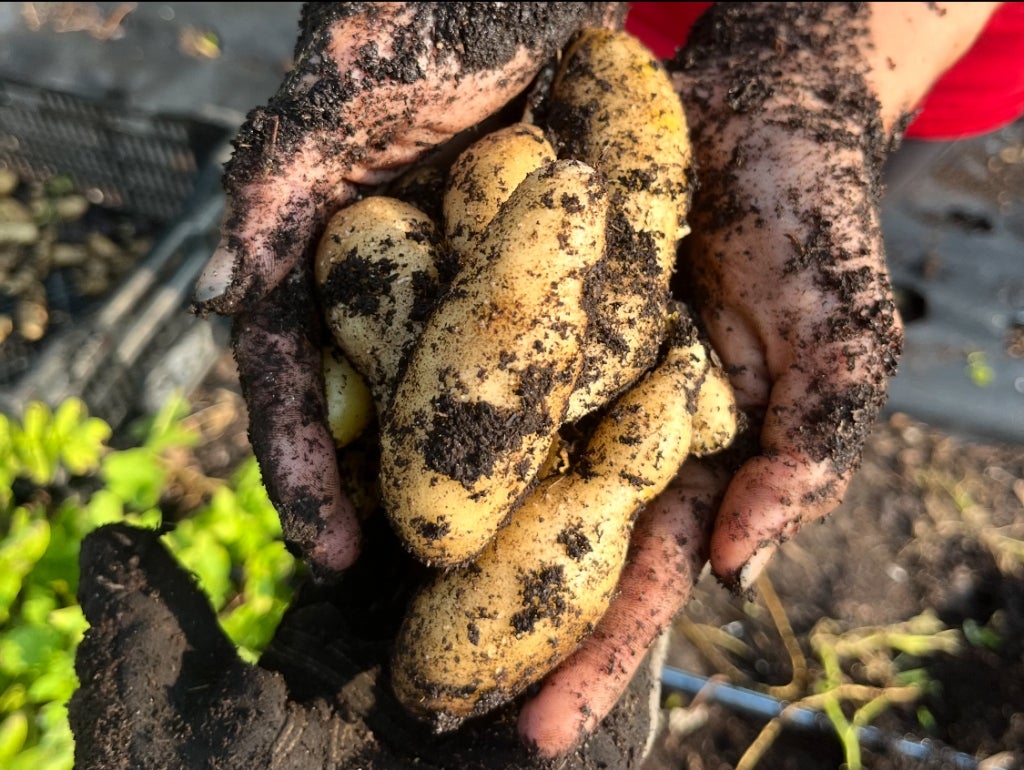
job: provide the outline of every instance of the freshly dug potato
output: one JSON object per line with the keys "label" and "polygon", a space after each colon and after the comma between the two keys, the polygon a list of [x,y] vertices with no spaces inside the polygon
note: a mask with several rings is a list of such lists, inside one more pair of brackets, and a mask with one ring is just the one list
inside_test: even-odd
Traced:
{"label": "freshly dug potato", "polygon": [[691,155],[688,130],[680,99],[658,58],[628,33],[594,29],[586,31],[567,49],[553,85],[548,120],[559,156],[576,158],[594,167],[608,177],[613,211],[608,259],[588,289],[594,323],[585,352],[584,373],[571,401],[568,419],[574,419],[608,402],[652,365],[665,335],[664,324],[678,245],[689,230],[686,219],[691,197]]}
{"label": "freshly dug potato", "polygon": [[412,205],[390,197],[376,196],[363,199],[339,211],[330,221],[318,247],[315,272],[328,324],[338,345],[355,368],[367,378],[379,412],[383,410],[394,391],[399,368],[418,337],[440,291],[438,266],[444,258],[441,252],[440,235],[432,220]]}
{"label": "freshly dug potato", "polygon": [[517,123],[487,134],[462,153],[451,166],[443,204],[443,214],[445,234],[449,248],[465,263],[465,255],[470,254],[501,206],[529,173],[556,160],[555,152],[538,126],[522,123]]}
{"label": "freshly dug potato", "polygon": [[481,551],[531,484],[563,419],[582,362],[581,345],[589,323],[583,304],[583,282],[604,253],[608,202],[603,179],[592,169],[577,161],[557,161],[530,173],[507,200],[480,239],[472,268],[461,272],[429,318],[400,377],[390,409],[385,410],[381,433],[381,482],[384,505],[394,527],[412,553],[428,564],[451,565],[465,562]]}
{"label": "freshly dug potato", "polygon": [[322,353],[328,425],[338,448],[344,447],[353,441],[374,421],[374,405],[372,396],[365,381],[340,350],[332,346]]}
{"label": "freshly dug potato", "polygon": [[705,372],[697,394],[693,419],[694,440],[690,451],[697,456],[705,456],[722,450],[730,445],[735,437],[738,429],[739,416],[733,391],[725,373],[718,362],[708,361],[708,350],[702,346],[694,355],[704,358]]}
{"label": "freshly dug potato", "polygon": [[706,378],[708,356],[694,333],[679,333],[663,361],[617,401],[598,425],[579,463],[569,474],[550,476],[526,497],[509,522],[469,567],[441,573],[414,598],[397,639],[392,673],[396,697],[413,713],[432,719],[441,730],[457,726],[462,719],[483,713],[515,696],[567,657],[594,627],[608,608],[625,560],[632,525],[637,512],[668,485],[694,444],[692,420],[702,383],[718,382]]}

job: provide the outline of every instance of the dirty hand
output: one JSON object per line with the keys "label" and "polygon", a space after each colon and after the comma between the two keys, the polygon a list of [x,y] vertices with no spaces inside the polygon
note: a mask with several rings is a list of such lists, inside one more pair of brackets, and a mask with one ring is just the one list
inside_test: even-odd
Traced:
{"label": "dirty hand", "polygon": [[550,755],[563,751],[597,723],[612,704],[647,649],[685,603],[705,561],[728,587],[747,592],[777,546],[807,522],[825,515],[839,504],[880,410],[901,349],[902,332],[886,269],[879,220],[879,171],[892,134],[867,79],[869,64],[860,53],[867,41],[867,13],[832,4],[812,6],[749,4],[733,9],[715,8],[695,29],[687,47],[669,67],[688,114],[700,186],[690,215],[692,234],[684,241],[679,278],[724,364],[748,424],[744,435],[725,456],[686,463],[673,486],[643,513],[634,532],[629,563],[619,584],[620,595],[591,638],[549,678],[521,714],[520,730]]}
{"label": "dirty hand", "polygon": [[385,3],[381,4],[310,4],[304,9],[294,68],[268,106],[253,111],[239,133],[224,179],[228,202],[221,243],[202,274],[195,293],[197,309],[235,315],[233,346],[251,419],[250,436],[270,494],[280,514],[286,540],[319,575],[335,575],[350,566],[359,554],[360,532],[351,504],[341,493],[333,442],[326,424],[321,369],[321,323],[316,314],[308,271],[312,249],[329,216],[356,196],[360,187],[385,182],[420,157],[498,110],[527,86],[540,68],[579,28],[613,22],[616,4]]}
{"label": "dirty hand", "polygon": [[902,329],[889,284],[879,223],[880,169],[902,126],[938,77],[966,52],[998,4],[747,4],[716,4],[696,25],[686,46],[669,66],[689,119],[700,186],[691,214],[692,233],[684,242],[680,270],[684,296],[700,314],[748,419],[746,434],[724,456],[686,463],[673,485],[642,513],[633,535],[630,560],[620,581],[619,596],[591,638],[549,678],[520,714],[520,730],[549,756],[563,751],[597,723],[615,701],[649,647],[688,599],[694,581],[707,561],[718,578],[734,589],[748,591],[776,548],[804,524],[827,514],[840,503],[883,402],[902,346]]}
{"label": "dirty hand", "polygon": [[[165,547],[158,532],[115,523],[94,531],[83,541],[78,596],[89,626],[75,658],[80,684],[67,709],[75,740],[75,767],[81,770],[120,768],[175,770],[274,768],[278,770],[320,770],[324,767],[369,770],[536,770],[538,764],[515,737],[515,704],[476,720],[465,729],[440,736],[406,713],[394,699],[386,698],[388,647],[418,571],[389,532],[367,528],[365,555],[330,592],[307,582],[291,605],[257,666],[243,661],[218,624],[207,597]],[[646,695],[653,682],[649,676],[638,677],[626,701],[641,708],[618,707],[595,735],[559,766],[565,770],[637,767],[635,735],[645,736],[650,721]]]}

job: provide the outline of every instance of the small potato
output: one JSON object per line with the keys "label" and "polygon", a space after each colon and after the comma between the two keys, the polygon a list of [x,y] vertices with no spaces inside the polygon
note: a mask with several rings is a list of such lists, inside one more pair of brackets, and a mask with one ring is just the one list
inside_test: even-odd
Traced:
{"label": "small potato", "polygon": [[694,354],[700,344],[693,338],[680,338],[680,345],[671,349],[663,361],[617,401],[599,424],[575,470],[563,476],[550,476],[527,496],[510,521],[470,566],[440,574],[414,598],[397,638],[392,668],[393,686],[398,699],[415,714],[434,720],[439,729],[453,728],[464,718],[481,714],[519,694],[567,657],[602,618],[611,600],[626,556],[633,521],[639,510],[667,486],[690,451],[692,435],[691,409],[707,356]]}
{"label": "small potato", "polygon": [[339,211],[330,221],[318,247],[315,273],[328,324],[338,345],[355,368],[367,378],[379,412],[383,409],[393,393],[401,365],[419,335],[439,293],[438,265],[444,259],[440,245],[440,236],[434,223],[414,206],[389,197],[377,196],[363,199]]}
{"label": "small potato", "polygon": [[501,208],[477,246],[481,258],[473,267],[460,273],[429,319],[410,356],[382,422],[381,496],[395,529],[413,554],[428,564],[452,565],[465,562],[482,550],[533,481],[563,420],[568,398],[580,370],[582,340],[589,322],[583,306],[583,284],[591,267],[603,257],[608,202],[602,177],[578,161],[558,161],[530,173]]}
{"label": "small potato", "polygon": [[570,404],[568,419],[573,420],[606,403],[654,363],[665,332],[664,321],[678,244],[689,231],[686,220],[691,196],[691,155],[688,130],[681,102],[659,60],[637,40],[626,33],[595,29],[586,31],[567,49],[552,89],[548,126],[555,136],[558,155],[582,160],[607,176],[612,199],[608,259],[587,289],[594,325],[585,350],[584,373]]}
{"label": "small potato", "polygon": [[443,207],[446,238],[449,246],[463,264],[501,206],[529,173],[556,160],[555,152],[539,127],[522,122],[488,133],[462,153],[451,166]]}
{"label": "small potato", "polygon": [[340,350],[332,348],[324,351],[322,356],[328,424],[336,445],[340,448],[345,447],[360,435],[374,419],[374,405],[371,393],[364,379],[355,369]]}
{"label": "small potato", "polygon": [[739,421],[739,415],[732,389],[723,370],[718,365],[710,365],[707,370],[705,377],[699,388],[693,418],[694,434],[691,452],[698,456],[705,456],[720,451],[731,444],[737,433]]}

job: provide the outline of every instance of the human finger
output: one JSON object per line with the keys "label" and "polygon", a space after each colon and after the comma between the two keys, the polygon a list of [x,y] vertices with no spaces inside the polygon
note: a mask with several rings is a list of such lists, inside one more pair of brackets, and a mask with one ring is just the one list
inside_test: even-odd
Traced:
{"label": "human finger", "polygon": [[296,269],[278,288],[249,311],[236,317],[233,329],[233,345],[241,387],[250,415],[250,440],[261,468],[264,484],[280,516],[284,538],[289,547],[325,576],[340,572],[353,564],[360,551],[360,528],[354,508],[342,491],[334,441],[328,426],[322,367],[322,347],[310,279],[305,269]]}
{"label": "human finger", "polygon": [[610,712],[641,664],[648,651],[687,600],[707,558],[707,532],[716,510],[719,494],[728,477],[723,469],[710,461],[689,460],[671,486],[639,515],[631,541],[629,558],[621,576],[617,595],[599,624],[581,647],[542,682],[538,691],[522,706],[518,728],[523,741],[542,757],[554,757],[570,751]]}

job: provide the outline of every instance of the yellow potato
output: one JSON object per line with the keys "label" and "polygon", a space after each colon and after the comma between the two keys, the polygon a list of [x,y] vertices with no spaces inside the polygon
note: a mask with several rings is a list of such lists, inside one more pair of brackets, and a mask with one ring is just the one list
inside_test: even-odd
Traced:
{"label": "yellow potato", "polygon": [[346,446],[359,436],[374,419],[374,405],[371,393],[364,379],[355,369],[340,350],[333,347],[324,351],[322,356],[328,425],[336,444],[340,448]]}
{"label": "yellow potato", "polygon": [[657,57],[627,33],[593,29],[586,31],[567,49],[552,89],[548,126],[556,137],[558,156],[580,159],[607,176],[612,200],[608,260],[588,290],[594,323],[585,352],[584,373],[571,401],[568,418],[575,419],[607,402],[653,364],[665,333],[664,322],[679,241],[689,232],[686,220],[691,194],[691,154],[686,119],[678,96]]}
{"label": "yellow potato", "polygon": [[607,199],[602,178],[578,161],[558,161],[528,174],[488,227],[478,247],[483,259],[472,269],[463,271],[442,298],[415,345],[381,425],[381,492],[390,520],[410,551],[426,563],[452,565],[468,561],[486,545],[533,481],[563,420],[567,402],[581,366],[581,343],[589,322],[583,306],[583,281],[604,252]]}
{"label": "yellow potato", "polygon": [[464,262],[501,206],[529,173],[555,160],[556,154],[539,127],[523,123],[517,123],[487,134],[462,153],[452,164],[443,203],[443,214],[447,244]]}
{"label": "yellow potato", "polygon": [[702,456],[715,453],[729,446],[735,437],[738,428],[739,414],[732,389],[724,372],[718,364],[709,364],[704,378],[698,392],[693,416],[694,436],[691,452],[698,456]]}
{"label": "yellow potato", "polygon": [[691,411],[708,361],[698,340],[681,334],[662,362],[616,402],[598,426],[574,472],[548,478],[526,497],[509,522],[470,566],[442,573],[414,598],[397,639],[391,676],[397,697],[411,712],[433,719],[440,729],[457,726],[459,720],[485,712],[517,695],[567,657],[601,619],[610,603],[626,556],[632,526],[636,513],[667,486],[688,454],[692,441]]}
{"label": "yellow potato", "polygon": [[429,218],[412,205],[390,197],[376,196],[363,199],[339,211],[330,221],[318,247],[315,273],[328,324],[338,345],[353,365],[368,381],[378,409],[382,410],[393,392],[398,372],[412,345],[418,337],[439,293],[438,264],[443,260],[437,228]]}

